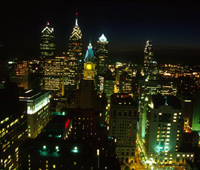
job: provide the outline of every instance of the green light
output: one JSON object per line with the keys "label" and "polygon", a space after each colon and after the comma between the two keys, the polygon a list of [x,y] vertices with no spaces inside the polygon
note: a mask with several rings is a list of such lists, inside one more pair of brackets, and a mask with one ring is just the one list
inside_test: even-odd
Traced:
{"label": "green light", "polygon": [[71,152],[76,153],[78,153],[78,148],[76,147],[75,146],[73,150],[71,150]]}
{"label": "green light", "polygon": [[58,151],[59,151],[59,147],[57,146],[54,148]]}
{"label": "green light", "polygon": [[46,150],[46,145],[43,145],[43,150]]}

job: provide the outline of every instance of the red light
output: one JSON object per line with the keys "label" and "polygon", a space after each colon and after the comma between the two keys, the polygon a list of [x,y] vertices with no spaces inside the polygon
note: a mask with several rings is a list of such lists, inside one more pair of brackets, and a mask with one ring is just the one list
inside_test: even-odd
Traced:
{"label": "red light", "polygon": [[49,22],[47,22],[47,25],[49,25]]}
{"label": "red light", "polygon": [[77,46],[77,43],[74,45]]}
{"label": "red light", "polygon": [[75,14],[78,15],[78,13]]}
{"label": "red light", "polygon": [[70,120],[69,118],[65,124],[65,130],[67,128],[70,122]]}

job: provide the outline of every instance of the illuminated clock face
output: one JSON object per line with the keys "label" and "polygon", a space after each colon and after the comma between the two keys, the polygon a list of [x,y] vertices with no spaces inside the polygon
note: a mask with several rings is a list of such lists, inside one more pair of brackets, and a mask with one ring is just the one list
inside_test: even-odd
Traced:
{"label": "illuminated clock face", "polygon": [[87,70],[91,70],[92,69],[92,65],[91,64],[87,64],[86,66]]}

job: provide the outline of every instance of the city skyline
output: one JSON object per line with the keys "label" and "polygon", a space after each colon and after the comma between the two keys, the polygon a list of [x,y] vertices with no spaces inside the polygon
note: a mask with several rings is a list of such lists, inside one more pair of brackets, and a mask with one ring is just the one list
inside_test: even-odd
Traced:
{"label": "city skyline", "polygon": [[[98,38],[104,33],[109,42],[109,58],[113,61],[132,61],[139,64],[143,59],[145,42],[149,39],[153,39],[154,52],[155,60],[162,63],[181,63],[186,64],[197,63],[200,49],[200,42],[198,41],[200,25],[198,21],[200,14],[197,7],[199,3],[195,2],[166,2],[162,4],[157,2],[148,3],[144,1],[135,3],[100,2],[96,3],[83,2],[69,3],[64,2],[44,3],[39,4],[31,2],[25,4],[26,8],[22,7],[22,3],[16,3],[11,1],[6,3],[5,8],[2,12],[10,11],[8,17],[3,18],[2,22],[4,23],[2,28],[0,41],[4,46],[4,52],[7,58],[21,57],[25,59],[35,58],[39,56],[39,47],[41,32],[49,20],[51,26],[55,28],[55,37],[57,52],[67,50],[69,36],[75,24],[75,13],[79,12],[78,21],[83,34],[83,54],[85,54],[90,37],[93,45],[96,48]],[[189,62],[186,58],[190,58]]]}

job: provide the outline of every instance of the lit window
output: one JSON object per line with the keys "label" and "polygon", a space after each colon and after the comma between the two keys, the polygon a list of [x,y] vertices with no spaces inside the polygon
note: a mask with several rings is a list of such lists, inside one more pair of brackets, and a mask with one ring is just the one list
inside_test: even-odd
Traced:
{"label": "lit window", "polygon": [[53,165],[53,168],[56,168],[56,165]]}
{"label": "lit window", "polygon": [[76,162],[74,162],[74,165],[76,165]]}

